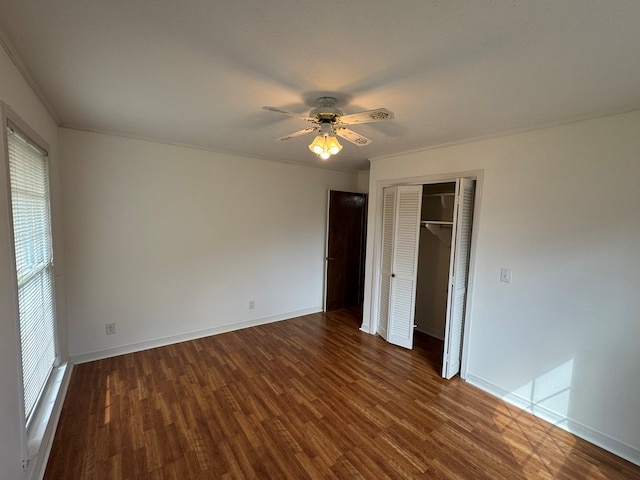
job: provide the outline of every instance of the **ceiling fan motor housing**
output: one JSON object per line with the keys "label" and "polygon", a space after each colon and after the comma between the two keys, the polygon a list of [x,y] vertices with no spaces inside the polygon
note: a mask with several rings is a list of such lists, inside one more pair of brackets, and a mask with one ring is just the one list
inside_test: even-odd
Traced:
{"label": "ceiling fan motor housing", "polygon": [[317,106],[309,112],[309,116],[317,118],[320,122],[334,122],[339,117],[343,115],[343,112],[335,107],[336,99],[332,97],[320,97],[316,102]]}
{"label": "ceiling fan motor housing", "polygon": [[321,136],[329,136],[334,134],[334,132],[332,124],[330,121],[322,121],[320,125],[320,126],[318,134]]}

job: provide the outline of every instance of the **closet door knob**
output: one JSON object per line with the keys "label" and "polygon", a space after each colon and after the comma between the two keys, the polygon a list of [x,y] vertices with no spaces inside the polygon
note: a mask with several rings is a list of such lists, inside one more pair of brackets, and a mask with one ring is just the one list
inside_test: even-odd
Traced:
{"label": "closet door knob", "polygon": [[326,260],[330,261],[328,260],[333,260],[336,258],[332,257],[327,257]]}
{"label": "closet door knob", "polygon": [[392,272],[391,277],[394,278],[395,276],[394,272],[393,274]]}

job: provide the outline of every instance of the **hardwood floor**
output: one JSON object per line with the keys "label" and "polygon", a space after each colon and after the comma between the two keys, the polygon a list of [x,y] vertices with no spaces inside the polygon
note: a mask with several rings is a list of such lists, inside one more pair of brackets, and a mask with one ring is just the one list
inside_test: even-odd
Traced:
{"label": "hardwood floor", "polygon": [[425,339],[416,341],[416,348],[410,351],[389,345],[381,339],[358,331],[359,320],[352,310],[313,315],[75,366],[47,468],[45,479],[285,479],[325,478],[406,479],[640,479],[640,468],[499,400],[456,378],[448,382],[439,377],[439,360]]}

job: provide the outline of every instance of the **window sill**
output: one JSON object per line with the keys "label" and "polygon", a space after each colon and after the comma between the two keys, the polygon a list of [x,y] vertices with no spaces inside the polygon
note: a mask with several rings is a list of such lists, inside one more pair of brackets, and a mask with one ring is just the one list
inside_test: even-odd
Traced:
{"label": "window sill", "polygon": [[[30,420],[27,427],[27,450],[26,455],[28,464],[35,463],[27,466],[31,467],[46,462],[53,440],[53,435],[55,431],[68,385],[72,367],[66,362],[53,369],[44,391]],[[42,450],[44,444],[47,448]]]}

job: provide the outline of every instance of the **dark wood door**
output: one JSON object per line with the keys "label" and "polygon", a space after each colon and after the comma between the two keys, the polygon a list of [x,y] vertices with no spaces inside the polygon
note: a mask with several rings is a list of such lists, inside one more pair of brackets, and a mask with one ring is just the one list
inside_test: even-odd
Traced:
{"label": "dark wood door", "polygon": [[331,191],[329,199],[328,245],[327,264],[326,299],[326,310],[331,311],[336,309],[361,305],[363,300],[364,268],[364,255],[366,223],[366,195],[361,193]]}

